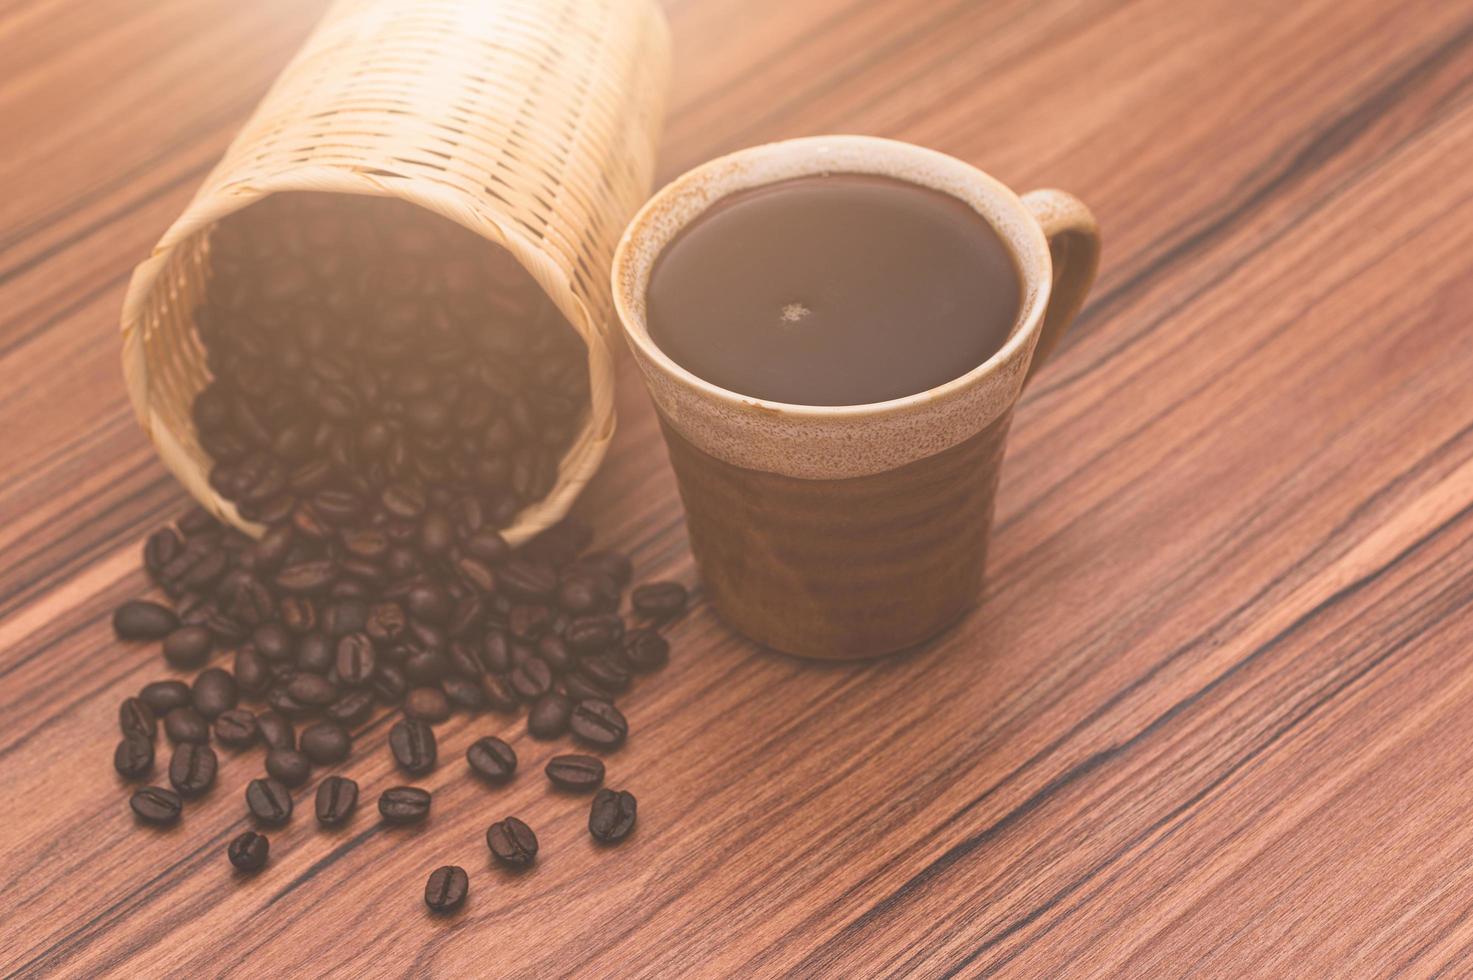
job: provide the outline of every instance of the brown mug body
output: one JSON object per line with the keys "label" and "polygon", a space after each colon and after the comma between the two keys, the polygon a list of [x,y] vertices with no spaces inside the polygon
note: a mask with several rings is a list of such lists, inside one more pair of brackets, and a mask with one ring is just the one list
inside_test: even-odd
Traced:
{"label": "brown mug body", "polygon": [[[932,637],[962,616],[980,596],[1001,460],[1014,406],[1031,371],[1047,353],[1083,301],[1098,262],[1098,233],[1085,206],[1060,191],[1039,191],[1020,199],[1000,183],[961,161],[911,145],[867,137],[811,137],[751,148],[708,163],[679,178],[652,198],[630,225],[615,255],[612,288],[625,333],[655,403],[686,513],[693,553],[708,597],[724,620],[751,639],[785,653],[832,659],[873,657],[907,648]],[[725,194],[797,176],[833,172],[880,173],[959,196],[990,221],[1013,252],[1023,279],[1024,299],[1010,338],[990,360],[943,386],[892,401],[856,406],[803,406],[768,402],[719,388],[676,365],[650,338],[644,322],[645,291],[652,262],[679,230]]]}

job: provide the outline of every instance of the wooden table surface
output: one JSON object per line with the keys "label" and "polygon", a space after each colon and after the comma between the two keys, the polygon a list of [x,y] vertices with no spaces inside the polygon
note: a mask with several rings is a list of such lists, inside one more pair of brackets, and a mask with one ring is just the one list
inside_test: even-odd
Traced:
{"label": "wooden table surface", "polygon": [[[229,758],[208,802],[162,834],[136,828],[110,764],[117,702],[166,672],[154,649],[126,649],[111,637],[109,612],[144,589],[140,537],[186,504],[155,459],[126,403],[118,364],[118,312],[127,274],[178,211],[310,27],[321,0],[5,0],[0,2],[0,974],[1360,976],[1473,972],[1473,4],[1448,0],[669,0],[678,61],[660,165],[661,181],[717,153],[798,133],[853,131],[910,139],[975,162],[1018,189],[1063,186],[1096,210],[1107,240],[1102,275],[1084,317],[1019,408],[1001,489],[986,602],[944,640],[876,665],[816,666],[764,653],[726,631],[702,605],[672,630],[672,666],[642,683],[626,704],[636,736],[612,761],[613,780],[639,796],[640,826],[611,852],[588,841],[584,803],[545,793],[539,776],[492,794],[447,763],[426,782],[439,791],[430,825],[412,834],[382,832],[368,810],[345,835],[327,836],[302,816],[274,837],[270,870],[243,885],[233,882],[224,844],[246,826],[240,788],[260,769],[259,753]],[[651,410],[627,359],[621,368],[621,432],[579,511],[646,576],[695,581],[672,479]],[[531,875],[498,875],[487,865],[484,825],[516,812],[538,828],[544,859]],[[449,922],[425,915],[420,899],[425,874],[461,862],[473,875],[469,909]],[[392,781],[382,720],[362,737],[348,769],[371,797]],[[518,724],[459,718],[443,728],[442,751],[454,760],[475,735],[515,729],[526,767],[553,751],[525,743]]]}

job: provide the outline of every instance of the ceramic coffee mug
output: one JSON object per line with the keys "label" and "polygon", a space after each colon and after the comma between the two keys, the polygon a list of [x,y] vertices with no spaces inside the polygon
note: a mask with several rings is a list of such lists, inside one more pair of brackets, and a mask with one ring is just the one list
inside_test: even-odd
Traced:
{"label": "ceramic coffee mug", "polygon": [[[659,415],[687,516],[691,545],[708,596],[721,616],[738,631],[778,651],[812,657],[857,659],[894,652],[929,639],[959,618],[979,597],[999,469],[1011,415],[1029,375],[1043,362],[1083,302],[1098,266],[1099,238],[1096,223],[1085,205],[1061,191],[1043,190],[1020,196],[968,163],[916,146],[874,137],[839,136],[798,139],[746,149],[695,168],[664,188],[634,217],[617,248],[611,273],[616,308]],[[720,388],[677,365],[652,339],[646,327],[646,289],[655,258],[680,230],[726,194],[791,178],[826,173],[882,174],[951,194],[984,215],[1011,250],[1024,282],[1020,312],[1005,345],[982,364],[937,388],[889,401],[855,406],[809,406],[768,402]]]}

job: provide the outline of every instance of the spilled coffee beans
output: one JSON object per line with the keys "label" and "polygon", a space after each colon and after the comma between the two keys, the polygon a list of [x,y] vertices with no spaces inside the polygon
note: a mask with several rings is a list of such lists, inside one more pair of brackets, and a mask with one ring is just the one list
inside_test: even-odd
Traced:
{"label": "spilled coffee beans", "polygon": [[325,778],[318,787],[315,802],[315,812],[319,824],[326,827],[338,826],[346,822],[355,810],[357,805],[359,790],[357,783],[349,778],[333,775]]}
{"label": "spilled coffee beans", "polygon": [[514,817],[509,817],[492,824],[488,829],[486,835],[487,844],[492,854],[498,862],[509,868],[524,869],[534,862],[538,849],[538,842],[534,832],[524,822]]}
{"label": "spilled coffee beans", "polygon": [[512,747],[499,738],[487,736],[477,740],[468,748],[466,756],[469,766],[475,774],[488,782],[495,784],[505,783],[511,779],[517,767],[517,757]]}
{"label": "spilled coffee beans", "polygon": [[245,796],[248,809],[256,819],[267,825],[280,825],[286,823],[292,815],[293,802],[287,787],[275,779],[258,779],[253,780],[248,784]]}
{"label": "spilled coffee beans", "polygon": [[456,866],[444,866],[433,871],[428,879],[424,894],[424,902],[432,912],[443,914],[456,910],[465,902],[468,892],[468,876],[463,868]]}
{"label": "spilled coffee beans", "polygon": [[418,787],[401,786],[388,789],[381,794],[378,803],[379,811],[385,821],[394,824],[408,824],[417,823],[425,819],[428,815],[431,803],[431,793]]}
{"label": "spilled coffee beans", "polygon": [[169,781],[182,798],[193,798],[201,795],[213,786],[218,768],[217,756],[208,745],[184,742],[175,747],[169,766]]}
{"label": "spilled coffee beans", "polygon": [[269,840],[263,835],[247,830],[231,841],[227,851],[230,863],[241,872],[251,873],[258,871],[266,865],[269,855]]}
{"label": "spilled coffee beans", "polygon": [[584,755],[561,755],[551,759],[544,770],[548,778],[557,788],[573,792],[587,792],[598,788],[604,779],[605,769],[603,762],[595,757]]}
{"label": "spilled coffee beans", "polygon": [[597,792],[592,802],[588,824],[590,833],[597,842],[604,844],[612,844],[623,840],[633,830],[637,815],[637,803],[633,795],[626,791],[616,791],[605,788]]}
{"label": "spilled coffee beans", "polygon": [[178,794],[170,790],[153,786],[146,786],[135,791],[130,800],[130,805],[135,814],[144,822],[157,825],[168,825],[177,821],[182,811],[182,800]]}
{"label": "spilled coffee beans", "polygon": [[389,734],[389,747],[399,768],[411,775],[424,775],[434,770],[437,760],[437,746],[433,729],[425,722],[415,719],[403,719],[392,727]]}

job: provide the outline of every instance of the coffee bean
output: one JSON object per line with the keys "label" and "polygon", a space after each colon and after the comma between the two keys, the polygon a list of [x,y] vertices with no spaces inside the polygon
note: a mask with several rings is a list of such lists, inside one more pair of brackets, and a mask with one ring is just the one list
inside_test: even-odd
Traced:
{"label": "coffee bean", "polygon": [[294,657],[294,644],[291,633],[281,623],[269,622],[257,626],[253,632],[252,641],[254,647],[262,657],[271,662],[284,662]]}
{"label": "coffee bean", "polygon": [[331,639],[322,631],[312,631],[300,637],[296,643],[295,662],[300,669],[315,674],[327,674],[335,665],[335,648]]}
{"label": "coffee bean", "polygon": [[564,610],[574,615],[582,615],[595,612],[601,604],[601,594],[591,577],[586,575],[573,575],[563,580],[559,586],[557,596],[558,605]]}
{"label": "coffee bean", "polygon": [[468,749],[466,754],[467,762],[474,773],[490,783],[501,784],[510,780],[514,774],[517,766],[517,757],[515,751],[503,740],[490,736],[485,736],[476,740]]}
{"label": "coffee bean", "polygon": [[661,581],[640,585],[631,592],[631,604],[636,613],[655,620],[665,620],[673,617],[684,610],[688,599],[688,591],[681,583],[670,581]]}
{"label": "coffee bean", "polygon": [[287,787],[275,779],[258,779],[251,780],[247,787],[245,797],[248,809],[256,819],[267,825],[283,825],[291,818],[293,807],[292,798]]}
{"label": "coffee bean", "polygon": [[554,598],[558,585],[556,575],[545,566],[522,558],[513,558],[505,563],[497,575],[498,589],[514,599],[529,602],[537,602]]}
{"label": "coffee bean", "polygon": [[218,768],[217,756],[208,745],[185,742],[178,745],[174,749],[169,768],[169,781],[182,798],[191,798],[200,796],[213,786]]}
{"label": "coffee bean", "polygon": [[208,723],[200,713],[192,707],[181,707],[170,710],[163,718],[165,735],[174,743],[188,742],[193,743],[204,743],[208,741],[209,733]]}
{"label": "coffee bean", "polygon": [[119,722],[121,731],[125,736],[131,733],[141,735],[151,742],[157,731],[157,718],[149,704],[140,697],[131,697],[124,700],[119,706]]}
{"label": "coffee bean", "polygon": [[493,710],[501,712],[515,711],[520,702],[519,697],[511,685],[506,674],[486,673],[480,679],[482,692],[485,696],[486,705]]}
{"label": "coffee bean", "polygon": [[337,644],[335,663],[339,680],[348,687],[360,687],[366,685],[372,678],[377,665],[377,657],[371,638],[364,632],[354,632],[342,637]]}
{"label": "coffee bean", "polygon": [[179,584],[188,590],[202,592],[218,582],[227,569],[227,558],[223,552],[213,551],[200,556],[180,579]]}
{"label": "coffee bean", "polygon": [[627,722],[623,715],[610,702],[589,699],[580,702],[574,707],[568,725],[577,739],[598,748],[613,749],[623,744],[627,735]]}
{"label": "coffee bean", "polygon": [[406,694],[402,710],[409,718],[434,723],[442,722],[449,718],[451,711],[448,699],[440,688],[424,686],[412,689]]}
{"label": "coffee bean", "polygon": [[407,639],[420,649],[437,652],[443,650],[448,642],[448,632],[441,627],[415,619],[410,619],[407,629]]}
{"label": "coffee bean", "polygon": [[405,604],[411,616],[423,621],[437,624],[445,622],[449,617],[452,610],[451,601],[444,590],[430,584],[419,584],[410,589],[404,597]]}
{"label": "coffee bean", "polygon": [[495,529],[484,528],[463,537],[463,551],[492,566],[500,564],[510,556],[511,550],[504,538]]}
{"label": "coffee bean", "polygon": [[571,699],[561,693],[549,692],[536,700],[528,711],[527,730],[535,738],[545,740],[557,738],[566,732],[574,703]]}
{"label": "coffee bean", "polygon": [[339,826],[347,821],[356,808],[359,790],[358,784],[350,778],[330,774],[319,785],[316,793],[315,808],[316,816],[319,824],[325,827]]}
{"label": "coffee bean", "polygon": [[316,604],[311,598],[296,596],[286,596],[278,604],[278,612],[282,623],[288,631],[300,635],[317,629],[318,613]]}
{"label": "coffee bean", "polygon": [[450,671],[453,675],[473,681],[479,678],[482,672],[481,666],[472,645],[462,640],[454,640],[450,645],[445,656]]}
{"label": "coffee bean", "polygon": [[331,765],[342,761],[350,755],[352,744],[348,732],[340,725],[330,721],[324,721],[310,726],[303,731],[300,740],[300,751],[313,763],[319,765]]}
{"label": "coffee bean", "polygon": [[161,717],[174,708],[187,706],[192,703],[191,691],[188,685],[179,680],[165,680],[148,683],[140,690],[139,699],[149,706],[156,717]]}
{"label": "coffee bean", "polygon": [[136,731],[125,732],[114,753],[114,765],[117,772],[126,779],[140,779],[145,777],[152,771],[154,760],[154,745],[150,738]]}
{"label": "coffee bean", "polygon": [[624,629],[622,620],[616,615],[603,615],[581,616],[573,620],[563,633],[563,637],[569,647],[576,653],[584,655],[600,652],[619,642],[622,638]]}
{"label": "coffee bean", "polygon": [[174,612],[157,603],[143,600],[133,600],[124,603],[115,610],[113,617],[113,625],[116,635],[121,639],[131,641],[160,640],[179,627],[179,620]]}
{"label": "coffee bean", "polygon": [[279,684],[268,692],[266,702],[272,710],[293,719],[302,718],[312,713],[315,709],[296,700],[281,683],[289,684],[297,675],[293,673],[287,673]]}
{"label": "coffee bean", "polygon": [[219,522],[199,505],[194,505],[181,515],[176,522],[180,531],[187,537],[195,537],[213,531],[220,530]]}
{"label": "coffee bean", "polygon": [[257,718],[250,710],[237,708],[222,712],[214,721],[214,738],[225,746],[237,749],[245,748],[254,744],[260,736],[260,730]]}
{"label": "coffee bean", "polygon": [[469,594],[457,598],[454,609],[446,628],[451,637],[459,639],[478,634],[485,624],[487,614],[488,602],[481,595]]}
{"label": "coffee bean", "polygon": [[558,788],[574,792],[588,792],[600,786],[604,778],[605,770],[603,762],[595,757],[584,755],[570,754],[553,757],[547,764],[545,771],[548,778]]}
{"label": "coffee bean", "polygon": [[508,817],[490,825],[486,833],[487,844],[494,858],[504,866],[515,869],[527,869],[535,860],[538,849],[538,842],[534,832],[522,821],[514,817]]}
{"label": "coffee bean", "polygon": [[630,672],[619,659],[605,654],[600,656],[585,657],[580,662],[578,672],[581,676],[602,690],[612,694],[627,690],[631,680]]}
{"label": "coffee bean", "polygon": [[305,706],[312,707],[324,707],[335,701],[339,694],[338,686],[327,678],[318,674],[310,673],[302,673],[293,678],[286,688],[288,694],[296,701]]}
{"label": "coffee bean", "polygon": [[576,702],[588,699],[599,700],[610,700],[610,694],[575,670],[563,676],[560,680],[560,685],[564,693]]}
{"label": "coffee bean", "polygon": [[254,549],[255,559],[255,569],[260,573],[272,572],[280,568],[290,554],[295,541],[292,529],[289,525],[277,525],[268,529],[257,542]]}
{"label": "coffee bean", "polygon": [[567,673],[577,667],[577,657],[568,647],[561,635],[555,632],[549,632],[540,637],[537,642],[537,654],[557,674]]}
{"label": "coffee bean", "polygon": [[397,824],[408,824],[420,822],[428,816],[431,803],[431,794],[424,789],[410,786],[400,786],[385,790],[381,795],[378,802],[379,811],[386,822]]}
{"label": "coffee bean", "polygon": [[179,555],[183,548],[183,543],[173,529],[165,527],[152,533],[146,541],[144,549],[144,566],[155,580],[161,579],[162,569]]}
{"label": "coffee bean", "polygon": [[508,617],[508,626],[513,636],[523,641],[537,638],[548,629],[554,617],[552,609],[545,605],[524,603],[513,606]]}
{"label": "coffee bean", "polygon": [[192,689],[192,698],[195,709],[207,719],[214,719],[237,704],[238,698],[234,677],[228,672],[220,668],[210,668],[203,671],[197,676]]}
{"label": "coffee bean", "polygon": [[449,661],[446,655],[438,650],[428,649],[424,650],[415,650],[403,663],[405,673],[409,680],[418,685],[429,686],[438,683],[450,668]]}
{"label": "coffee bean", "polygon": [[301,596],[321,594],[326,592],[337,577],[337,569],[333,562],[324,560],[302,562],[284,567],[275,577],[276,587],[284,593]]}
{"label": "coffee bean", "polygon": [[487,705],[486,698],[481,687],[477,681],[455,674],[442,679],[441,688],[452,707],[459,708],[473,713],[484,709]]}
{"label": "coffee bean", "polygon": [[428,512],[421,521],[418,541],[421,552],[430,556],[445,555],[455,542],[455,534],[452,524],[445,515],[437,512]]}
{"label": "coffee bean", "polygon": [[242,630],[258,627],[276,614],[275,599],[263,583],[244,573],[238,578],[232,573],[221,586],[219,593],[225,617],[212,617],[208,622],[213,634],[224,644],[228,645],[240,641]]}
{"label": "coffee bean", "polygon": [[269,664],[259,653],[253,644],[247,643],[237,650],[233,666],[233,672],[237,686],[240,692],[248,697],[256,698],[265,693],[271,685],[272,677]]}
{"label": "coffee bean", "polygon": [[130,806],[139,819],[147,823],[158,825],[169,825],[177,821],[182,811],[182,801],[178,794],[170,790],[153,786],[146,786],[135,790],[130,799]]}
{"label": "coffee bean", "polygon": [[327,522],[338,525],[345,525],[353,521],[363,511],[364,503],[354,494],[344,490],[322,489],[312,496],[312,509]]}
{"label": "coffee bean", "polygon": [[382,703],[388,705],[399,705],[403,700],[408,688],[408,682],[402,670],[392,664],[386,664],[378,667],[370,684],[370,688],[377,699]]}
{"label": "coffee bean", "polygon": [[227,849],[228,859],[237,870],[247,873],[254,873],[264,867],[269,858],[269,840],[263,835],[247,830],[232,840]]}
{"label": "coffee bean", "polygon": [[368,614],[368,604],[358,599],[343,599],[327,606],[323,613],[323,627],[330,637],[339,638],[362,631],[367,624]]}
{"label": "coffee bean", "polygon": [[257,724],[262,741],[270,749],[284,748],[293,750],[296,746],[296,736],[293,724],[287,716],[274,711],[267,711],[257,716]]}
{"label": "coffee bean", "polygon": [[309,780],[311,773],[311,762],[303,752],[287,748],[277,748],[269,751],[266,756],[265,767],[269,776],[288,787],[297,787]]}
{"label": "coffee bean", "polygon": [[463,868],[456,866],[443,866],[432,872],[427,881],[424,896],[425,903],[432,912],[442,914],[453,912],[465,903],[468,892],[468,876]]}
{"label": "coffee bean", "polygon": [[400,768],[411,775],[423,775],[433,770],[437,761],[437,744],[433,729],[424,721],[408,718],[396,722],[390,730],[388,739],[391,752]]}
{"label": "coffee bean", "polygon": [[372,713],[374,701],[372,693],[367,690],[353,690],[344,694],[324,709],[323,714],[327,719],[345,727],[354,727],[366,722]]}
{"label": "coffee bean", "polygon": [[510,675],[509,680],[511,687],[521,699],[530,702],[551,691],[553,678],[551,669],[546,662],[533,655],[517,666]]}
{"label": "coffee bean", "polygon": [[488,673],[507,673],[513,668],[511,653],[511,640],[506,632],[494,628],[488,631],[477,653],[482,669]]}
{"label": "coffee bean", "polygon": [[496,591],[496,577],[490,565],[479,559],[469,556],[464,556],[455,562],[455,569],[460,579],[478,593],[488,594]]}
{"label": "coffee bean", "polygon": [[213,635],[206,626],[193,625],[181,627],[173,631],[164,639],[162,648],[165,659],[172,665],[183,670],[198,668],[203,665],[208,658],[214,642]]}
{"label": "coffee bean", "polygon": [[646,672],[656,670],[664,666],[668,661],[669,645],[665,639],[653,630],[642,628],[627,631],[622,643],[623,654],[635,671]]}
{"label": "coffee bean", "polygon": [[382,601],[373,604],[369,607],[364,629],[371,640],[381,647],[391,645],[401,639],[407,627],[407,619],[402,607],[397,601]]}
{"label": "coffee bean", "polygon": [[589,830],[594,839],[601,844],[612,844],[623,840],[633,830],[637,816],[637,801],[633,795],[626,791],[616,791],[605,788],[596,793],[590,808]]}
{"label": "coffee bean", "polygon": [[405,520],[416,520],[424,514],[426,506],[426,498],[422,489],[416,484],[390,484],[383,489],[380,496],[381,505],[390,515]]}

